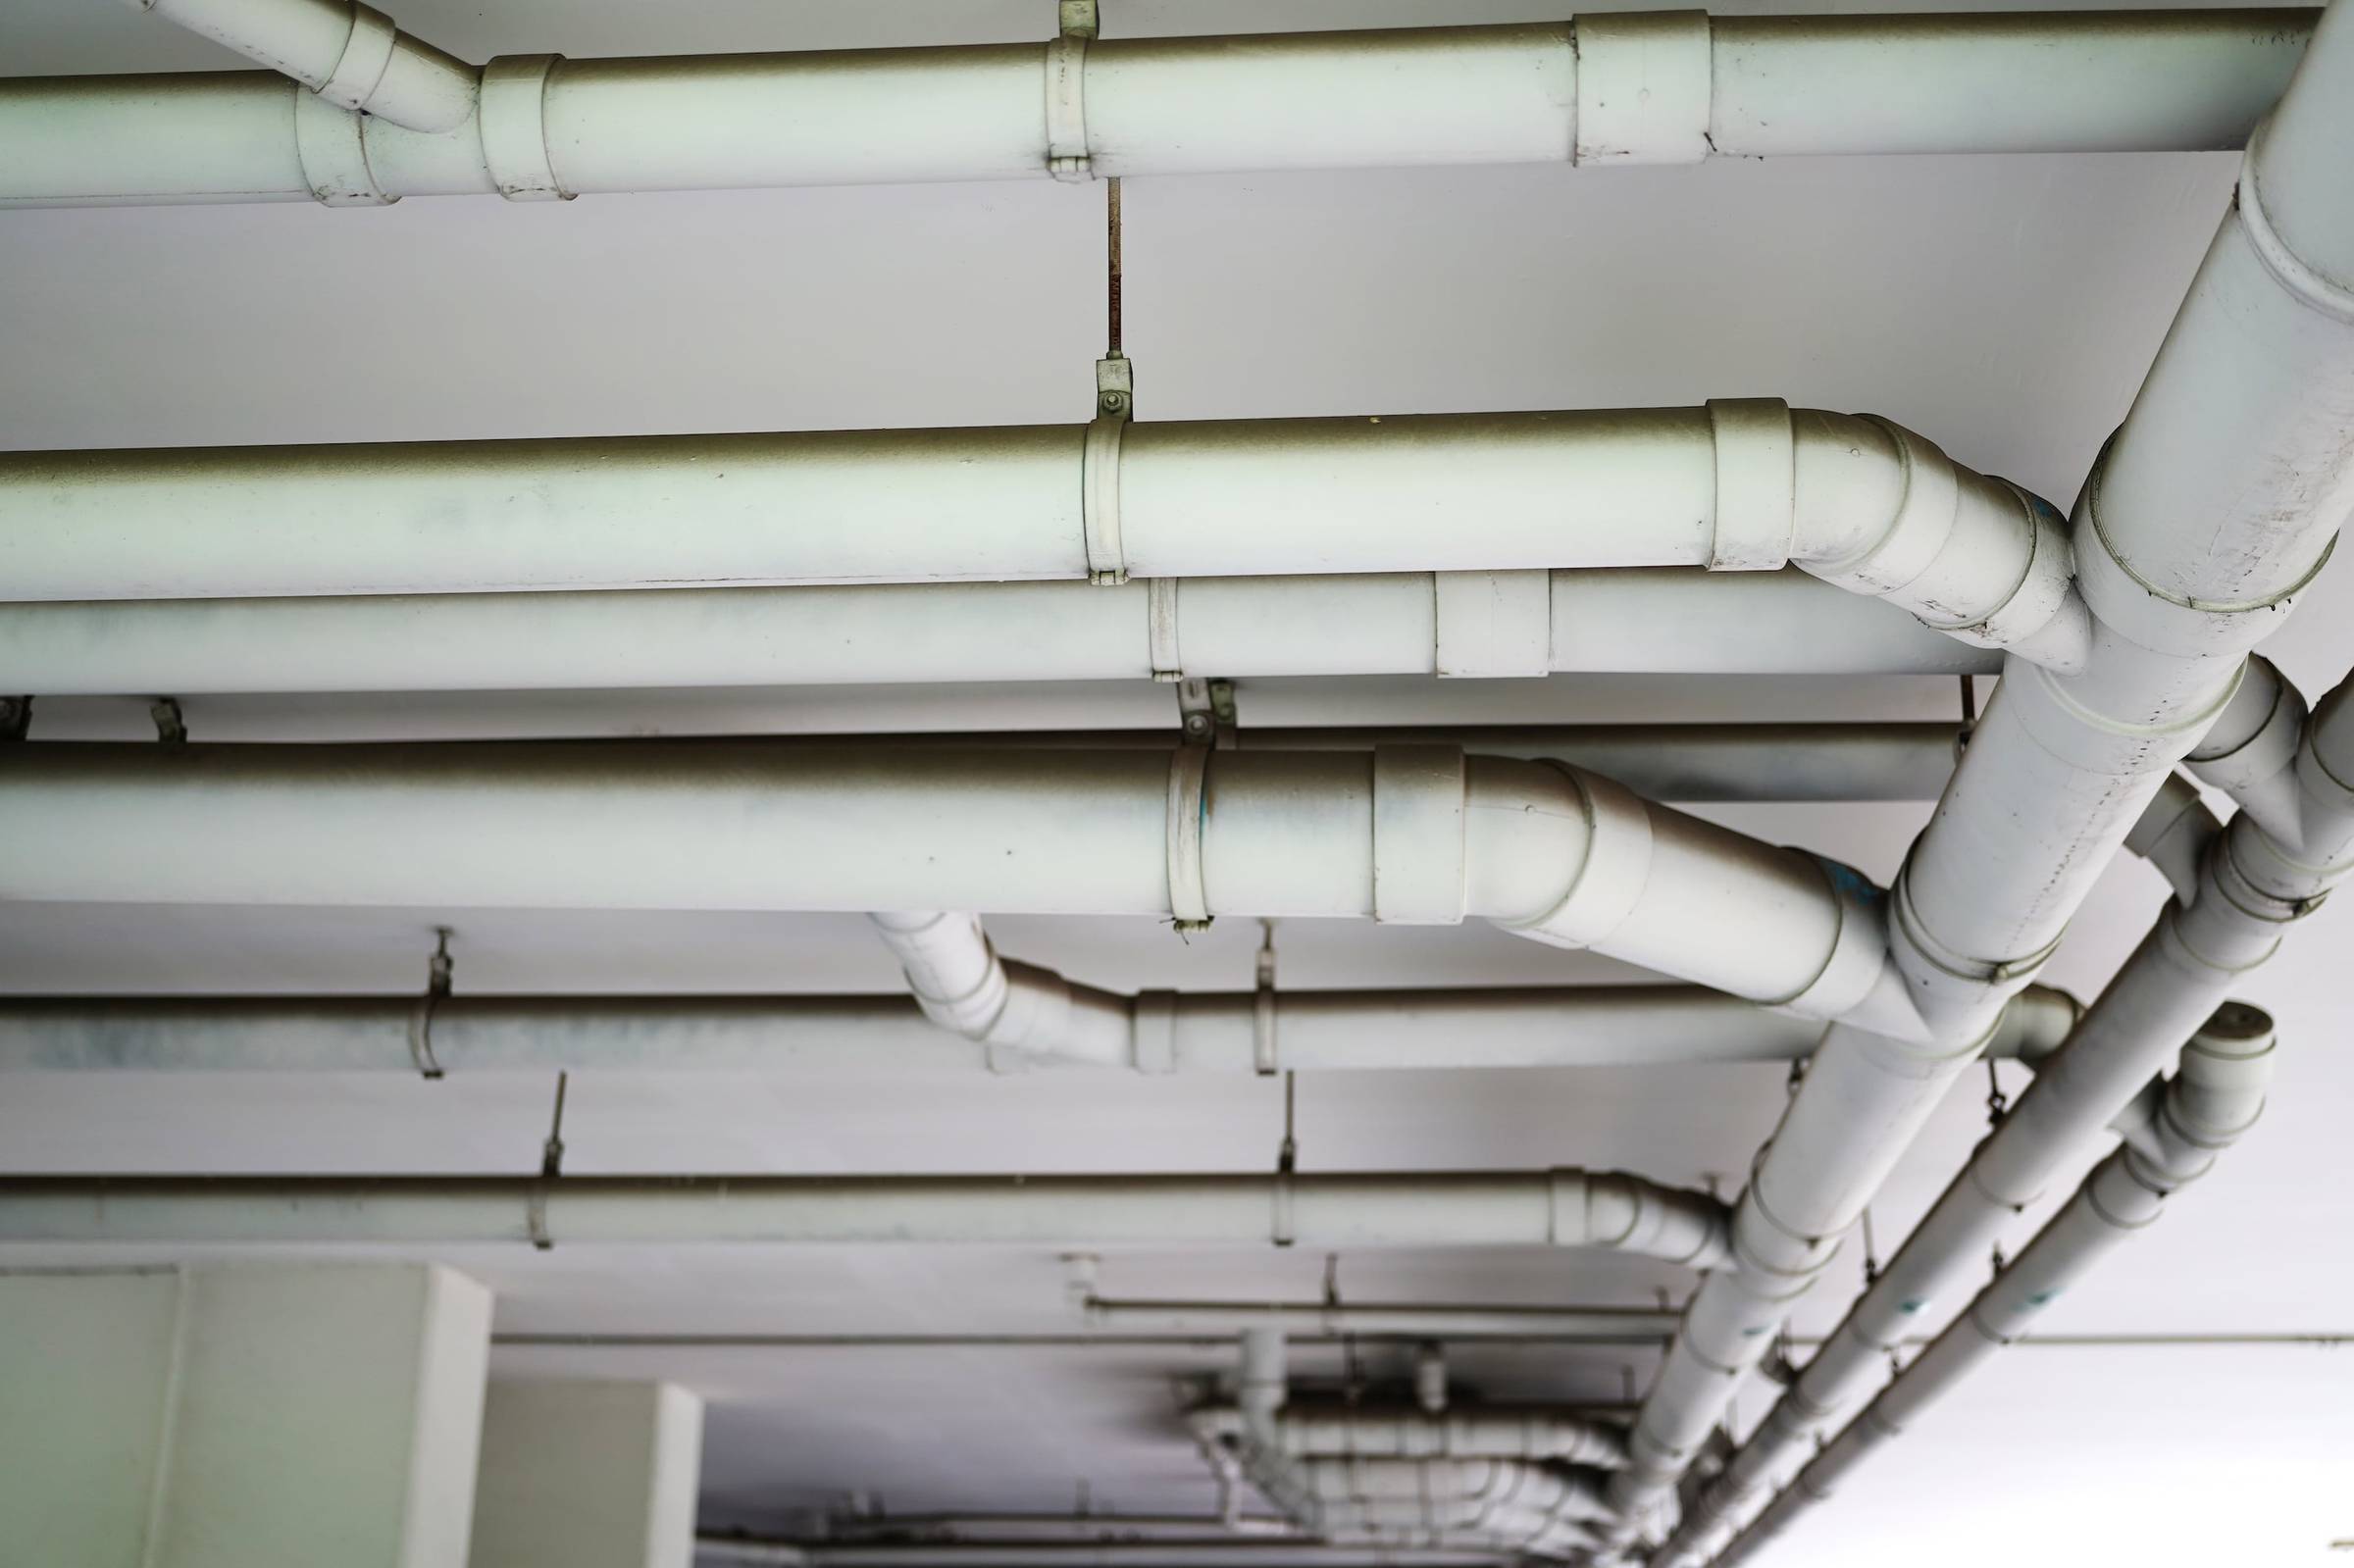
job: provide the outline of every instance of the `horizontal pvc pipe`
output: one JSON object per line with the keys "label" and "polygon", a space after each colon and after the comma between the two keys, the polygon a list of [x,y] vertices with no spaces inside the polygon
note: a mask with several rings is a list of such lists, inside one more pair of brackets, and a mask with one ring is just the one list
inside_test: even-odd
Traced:
{"label": "horizontal pvc pipe", "polygon": [[825,1517],[826,1539],[846,1541],[919,1533],[927,1540],[955,1543],[968,1540],[980,1542],[1013,1533],[1021,1540],[1079,1539],[1112,1543],[1171,1532],[1196,1538],[1224,1531],[1262,1540],[1275,1537],[1303,1539],[1289,1522],[1269,1514],[1239,1515],[1231,1519],[1215,1514],[1090,1511],[1074,1513],[1004,1510],[941,1512],[836,1512]]}
{"label": "horizontal pvc pipe", "polygon": [[[1201,578],[1099,587],[1081,582],[938,583],[569,592],[0,603],[0,689],[46,694],[559,690],[792,685],[1437,674],[1462,659],[1438,621],[1432,573],[1380,576]],[[1683,569],[1555,572],[1530,601],[1526,663],[1511,673],[1995,674],[2000,655],[1934,632],[1910,617],[1793,571],[1707,575]]]}
{"label": "horizontal pvc pipe", "polygon": [[2287,81],[2318,13],[2280,10],[1954,13],[1867,19],[1809,15],[1714,18],[1712,150],[1721,156],[1755,157],[1808,154],[2174,150],[2238,148]]}
{"label": "horizontal pvc pipe", "polygon": [[449,134],[426,134],[326,109],[307,126],[291,111],[302,89],[269,74],[21,79],[0,85],[0,203],[298,199],[366,205],[417,194],[503,192],[518,199],[608,191],[1494,163],[1693,163],[1712,156],[2190,149],[2236,146],[2279,94],[2313,23],[2311,11],[2228,11],[1712,19],[1698,12],[1588,17],[1577,23],[815,53],[575,61],[527,56],[491,62],[483,116]]}
{"label": "horizontal pvc pipe", "polygon": [[[1362,1568],[1367,1546],[1279,1540],[1218,1538],[1192,1542],[1163,1540],[1074,1543],[1068,1540],[890,1543],[841,1541],[772,1542],[706,1534],[696,1539],[697,1560],[704,1563],[756,1565],[760,1568],[1021,1568],[1068,1563],[1081,1568]],[[1478,1547],[1442,1548],[1384,1544],[1380,1551],[1382,1562],[1401,1568],[1492,1568],[1496,1552]]]}
{"label": "horizontal pvc pipe", "polygon": [[1709,1194],[1672,1189],[1618,1173],[1532,1172],[1270,1175],[967,1177],[184,1177],[0,1178],[0,1240],[69,1242],[450,1245],[502,1241],[606,1244],[911,1242],[985,1245],[1297,1244],[1335,1247],[1559,1246],[1623,1249],[1706,1269],[1724,1264],[1722,1206]]}
{"label": "horizontal pvc pipe", "polygon": [[[415,1072],[422,1037],[442,1072],[970,1072],[985,1059],[902,998],[878,996],[707,996],[546,997],[455,995],[435,1000],[429,1019],[421,997],[0,998],[0,1071]],[[1797,1061],[1814,1051],[1823,1026],[1696,986],[1634,986],[1437,990],[1274,991],[1265,1055],[1276,1071],[1517,1068]],[[1257,994],[1157,992],[1143,999],[1148,1014],[1167,1016],[1171,1050],[1141,1062],[1132,1037],[1117,1057],[1100,1056],[1089,1064],[1172,1073],[1247,1074],[1261,1071]],[[2055,1050],[2075,1013],[2067,994],[2035,987],[2015,1000],[1990,1054],[2033,1062]],[[999,1066],[1072,1059],[1035,1050],[998,1058]],[[1111,998],[1124,1014],[1137,1004]]]}
{"label": "horizontal pvc pipe", "polygon": [[1483,1338],[1561,1337],[1600,1343],[1649,1343],[1663,1340],[1672,1331],[1677,1317],[1672,1310],[1448,1304],[1444,1303],[1271,1302],[1108,1298],[1090,1296],[1084,1308],[1088,1324],[1112,1334],[1144,1328],[1172,1333],[1230,1334],[1256,1327],[1274,1328],[1292,1338],[1362,1335],[1415,1338],[1437,1340]]}
{"label": "horizontal pvc pipe", "polygon": [[[1557,759],[1616,780],[1646,797],[1676,802],[1934,800],[1940,794],[1959,752],[1960,727],[1931,721],[1887,723],[1376,728],[1236,728],[1233,749],[1269,751],[1370,750],[1406,745],[1454,744],[1475,754],[1529,760]],[[1165,748],[1169,735],[1161,730],[874,736],[877,744],[964,746],[1008,744],[1075,748],[1127,745]]]}
{"label": "horizontal pvc pipe", "polygon": [[1358,753],[761,748],[757,743],[679,743],[655,748],[602,745],[395,747],[18,745],[0,767],[0,897],[105,901],[429,906],[861,910],[928,907],[1205,918],[1218,914],[1366,917],[1412,925],[1487,918],[1534,940],[1593,950],[1812,1017],[1868,1016],[1882,1030],[1917,1029],[1888,977],[1872,891],[1854,874],[1646,802],[1599,775],[1433,748]]}
{"label": "horizontal pvc pipe", "polygon": [[[2081,667],[2086,632],[2058,514],[2013,487],[1957,466],[1929,442],[1885,422],[1748,400],[1673,409],[379,445],[0,454],[0,600],[81,601],[1025,580],[1434,573],[1430,669],[1457,675],[1542,675],[1553,660],[1552,570],[1677,566],[1748,571],[1797,565],[1843,587],[1892,602],[1970,643],[2013,648],[2062,670]],[[1153,671],[1183,669],[1183,621],[1148,596],[1148,649]]]}

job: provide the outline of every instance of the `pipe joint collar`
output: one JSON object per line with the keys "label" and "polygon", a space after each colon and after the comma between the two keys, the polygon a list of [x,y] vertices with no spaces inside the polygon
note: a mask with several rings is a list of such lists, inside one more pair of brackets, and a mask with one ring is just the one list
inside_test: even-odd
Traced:
{"label": "pipe joint collar", "polygon": [[1372,755],[1372,902],[1375,921],[1394,924],[1449,925],[1462,922],[1466,906],[1465,854],[1465,758],[1460,748],[1450,746],[1407,746],[1377,749]]}
{"label": "pipe joint collar", "polygon": [[[1976,989],[2015,992],[2029,983],[2058,947],[2060,936],[2027,953],[2008,956],[1970,955],[1941,942],[1923,922],[1911,892],[1912,862],[1909,858],[1892,888],[1891,945],[1900,960],[1910,956],[1939,975]],[[1917,966],[1906,965],[1917,976]]]}
{"label": "pipe joint collar", "polygon": [[2294,608],[2295,599],[2327,564],[2335,546],[2334,535],[2318,553],[2311,567],[2290,586],[2264,598],[2241,601],[2204,600],[2175,593],[2149,581],[2133,568],[2118,531],[2130,529],[2130,520],[2112,520],[2103,510],[2102,497],[2107,464],[2114,449],[2114,435],[2101,452],[2084,483],[2072,525],[2077,589],[2098,621],[2140,647],[2180,658],[2236,656],[2245,653],[2279,624],[2277,618]]}
{"label": "pipe joint collar", "polygon": [[331,105],[353,112],[365,111],[384,80],[401,36],[388,16],[355,0],[349,5],[350,28],[343,48],[333,67],[316,88],[317,95]]}
{"label": "pipe joint collar", "polygon": [[1710,20],[1703,10],[1579,16],[1570,32],[1576,60],[1576,107],[1573,157],[1575,164],[1697,164],[1710,157],[1713,103],[1713,45]]}
{"label": "pipe joint collar", "polygon": [[497,57],[486,65],[482,75],[478,120],[485,162],[496,190],[510,202],[571,200],[576,193],[565,187],[554,168],[544,113],[550,78],[564,58],[560,54]]}
{"label": "pipe joint collar", "polygon": [[1585,857],[1561,900],[1545,915],[1508,928],[1559,947],[1588,948],[1608,939],[1630,915],[1648,884],[1654,839],[1648,808],[1640,797],[1614,781],[1558,762],[1549,763],[1572,784],[1589,828]]}
{"label": "pipe joint collar", "polygon": [[1861,1007],[1877,987],[1887,967],[1887,936],[1884,893],[1853,867],[1820,856],[1806,854],[1822,874],[1833,897],[1839,920],[1831,947],[1821,968],[1806,986],[1779,1000],[1763,1003],[1804,1017],[1839,1020]]}
{"label": "pipe joint collar", "polygon": [[325,206],[386,206],[399,199],[383,188],[369,161],[366,143],[368,120],[306,92],[294,92],[293,121],[296,157],[312,198]]}
{"label": "pipe joint collar", "polygon": [[2046,501],[2001,481],[2020,499],[2029,518],[2025,562],[2018,583],[1996,606],[1970,625],[1949,625],[1922,613],[1923,623],[1974,646],[2011,649],[2029,662],[2060,674],[2081,673],[2090,658],[2091,614],[2075,587],[2074,554],[2063,518]]}
{"label": "pipe joint collar", "polygon": [[2007,665],[2001,703],[2041,749],[2074,770],[2125,780],[2172,770],[2192,748],[2234,697],[2242,675],[2238,665],[2208,691],[2155,705],[2163,715],[2153,722],[2112,713],[2085,702],[2123,694],[2102,691],[2094,677],[2074,677],[2015,659]]}
{"label": "pipe joint collar", "polygon": [[2235,193],[2236,212],[2253,249],[2281,289],[2302,306],[2334,321],[2354,326],[2354,288],[2323,272],[2297,254],[2279,232],[2266,208],[2261,189],[2262,156],[2272,122],[2269,116],[2251,132]]}
{"label": "pipe joint collar", "polygon": [[[1742,1294],[1769,1303],[1789,1302],[1807,1291],[1835,1255],[1844,1235],[1809,1236],[1772,1215],[1760,1193],[1754,1167],[1749,1189],[1731,1220],[1731,1243]],[[1762,1167],[1765,1155],[1762,1150],[1757,1164]]]}
{"label": "pipe joint collar", "polygon": [[2207,886],[2250,918],[2276,924],[2293,923],[2319,908],[2354,858],[2334,865],[2316,865],[2305,861],[2244,813],[2236,815],[2209,848]]}
{"label": "pipe joint collar", "polygon": [[2171,964],[2205,981],[2228,981],[2267,962],[2277,948],[2287,922],[2248,913],[2216,885],[2220,845],[2209,849],[2206,891],[2188,908],[2171,902],[2161,914],[2158,929],[2161,949]]}
{"label": "pipe joint collar", "polygon": [[1902,426],[1874,415],[1862,418],[1885,433],[1895,448],[1902,486],[1897,509],[1878,538],[1865,549],[1839,560],[1820,563],[1814,570],[1828,581],[1871,596],[1892,597],[1921,578],[1944,552],[1956,530],[1962,499],[1958,467],[1935,443]]}
{"label": "pipe joint collar", "polygon": [[2354,724],[2340,714],[2354,718],[2349,702],[2354,700],[2354,683],[2343,683],[2312,706],[2298,759],[2299,782],[2309,795],[2340,812],[2354,812]]}
{"label": "pipe joint collar", "polygon": [[1715,500],[1709,571],[1778,570],[1790,561],[1796,530],[1795,440],[1789,406],[1778,399],[1711,400],[1707,405],[1714,438]]}
{"label": "pipe joint collar", "polygon": [[1729,1218],[1723,1205],[1706,1194],[1663,1189],[1651,1183],[1618,1173],[1588,1173],[1570,1168],[1551,1172],[1549,1239],[1553,1243],[1607,1247],[1678,1262],[1702,1271],[1719,1268],[1734,1260]]}

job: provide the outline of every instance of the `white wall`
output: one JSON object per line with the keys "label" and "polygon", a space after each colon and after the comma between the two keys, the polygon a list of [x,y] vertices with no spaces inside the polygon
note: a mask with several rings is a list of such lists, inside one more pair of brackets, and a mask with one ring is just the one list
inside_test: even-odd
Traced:
{"label": "white wall", "polygon": [[486,1404],[470,1568],[686,1568],[692,1554],[702,1426],[702,1399],[671,1383],[501,1381],[491,1383]]}
{"label": "white wall", "polygon": [[488,1343],[490,1293],[447,1269],[414,1266],[325,1265],[0,1276],[0,1560],[36,1568],[444,1568],[464,1562]]}

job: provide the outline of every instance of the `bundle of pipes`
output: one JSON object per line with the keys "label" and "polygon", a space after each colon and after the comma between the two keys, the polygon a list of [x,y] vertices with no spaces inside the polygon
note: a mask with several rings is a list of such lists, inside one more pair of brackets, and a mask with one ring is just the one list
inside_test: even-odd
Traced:
{"label": "bundle of pipes", "polygon": [[[696,1562],[701,1565],[755,1565],[759,1568],[1056,1568],[1067,1563],[1072,1568],[1362,1568],[1364,1547],[1215,1534],[1192,1539],[1073,1541],[1067,1537],[907,1543],[868,1541],[756,1539],[733,1535],[706,1535],[696,1538]],[[1492,1550],[1388,1547],[1380,1555],[1385,1568],[1497,1568],[1498,1554]]]}
{"label": "bundle of pipes", "polygon": [[[584,590],[703,584],[1382,573],[1425,578],[1430,667],[1463,675],[1551,668],[1559,574],[1588,567],[1801,568],[2006,656],[2001,687],[1893,888],[1659,808],[1599,775],[1433,747],[1337,753],[549,748],[15,747],[0,775],[0,897],[122,900],[1126,913],[1199,923],[1217,913],[1490,921],[1542,941],[1593,949],[1831,1026],[1732,1214],[1652,1229],[1548,1178],[1370,1178],[1317,1196],[1339,1245],[1390,1234],[1691,1245],[1675,1255],[1712,1262],[1606,1485],[1494,1468],[1412,1478],[1418,1524],[1355,1471],[1273,1472],[1305,1510],[1365,1532],[1408,1527],[1543,1551],[1622,1553],[1663,1535],[1678,1480],[1951,1081],[1981,1054],[2115,849],[2138,837],[2175,882],[2178,901],[1751,1446],[1786,1447],[1861,1391],[1899,1290],[1924,1298],[2132,1094],[2354,858],[2354,731],[2336,694],[2300,727],[2293,693],[2245,657],[2320,569],[2354,499],[2353,14],[2342,4],[2321,19],[2148,379],[2063,531],[2050,509],[1887,424],[1745,401],[1684,411],[154,454],[35,454],[0,462],[0,597],[50,602]],[[1649,17],[1545,27],[1218,48],[1106,45],[829,62],[789,101],[868,112],[917,76],[958,133],[946,160],[924,115],[813,143],[777,125],[779,63],[492,64],[470,131],[395,133],[266,77],[0,88],[0,125],[35,124],[0,188],[26,200],[261,195],[377,201],[409,189],[501,188],[516,196],[678,183],[1231,167],[1281,129],[1351,159],[1671,158],[1747,150],[1735,129],[1758,90],[1791,94],[1780,133],[1828,151],[1870,145],[2116,145],[2117,126],[2181,112],[2151,76],[2230,37],[2287,56],[2281,18],[2231,20],[1768,24]],[[4,1234],[84,1239],[402,1238],[673,1235],[680,1223],[863,1234],[795,1191],[592,1182],[207,1184],[97,1181],[0,1188]],[[1974,1359],[2143,1198],[2182,1183],[2248,1106],[2238,1048],[2209,1042],[2190,1054],[2170,1107],[1820,1462],[1819,1488]],[[957,924],[924,916],[897,926],[924,1010],[960,1031],[1093,1039],[1142,1061],[1146,1033],[1067,986],[1024,986]],[[1279,1234],[1306,1188],[1254,1178],[1103,1221]],[[1263,79],[1188,137],[1145,134],[1123,116],[1190,101],[1196,67]],[[2197,812],[2144,813],[2186,758],[2242,805],[2200,856]],[[2068,74],[2025,117],[1991,116],[1970,61]],[[1739,1456],[1667,1552],[1695,1561],[1766,1462]],[[1183,671],[1174,592],[1146,590],[1149,670]],[[1044,1239],[1046,1198],[1126,1203],[1037,1187],[992,1235]],[[1876,116],[1855,111],[1912,58],[1934,66]],[[640,109],[673,137],[616,136]],[[1356,68],[1409,84],[1412,114]],[[1957,104],[1981,140],[1941,140]],[[1779,49],[1764,90],[1738,65]],[[1632,61],[1654,91],[1619,93]]]}
{"label": "bundle of pipes", "polygon": [[[1972,1058],[1992,1008],[2041,967],[2074,909],[2173,766],[2198,746],[2237,689],[2244,657],[2323,565],[2354,495],[2354,200],[2342,177],[2354,133],[2354,8],[2340,5],[2326,15],[2279,106],[2251,150],[2238,191],[2132,410],[2088,479],[2075,517],[2076,584],[2093,616],[2090,655],[2081,673],[2055,673],[2014,658],[1932,820],[1910,853],[1892,896],[1892,952],[1931,1044],[1910,1050],[1834,1031],[1759,1162],[1734,1219],[1741,1268],[1705,1282],[1636,1423],[1633,1465],[1613,1478],[1617,1547],[1661,1527],[1678,1479],[1943,1087]],[[2235,823],[2230,837],[2262,871],[2224,874],[2271,923],[2281,905],[2272,892],[2327,869],[2257,849],[2252,828]],[[2111,1016],[2145,1007],[2144,974],[2174,961],[2162,953],[2139,962],[2112,988]],[[2195,1025],[2159,1006],[2148,1040],[2159,1058]],[[2114,1099],[2076,1123],[2087,1136],[2116,1108]]]}
{"label": "bundle of pipes", "polygon": [[2291,927],[2312,912],[2354,864],[2354,682],[2335,688],[2308,721],[2304,700],[2265,660],[2254,659],[2231,706],[2191,760],[2192,769],[2242,803],[2227,828],[2201,846],[2196,879],[2184,886],[2000,1128],[1980,1148],[1703,1496],[1662,1560],[1685,1568],[1704,1562],[1793,1455],[1809,1451],[1868,1393],[1891,1351],[1931,1302],[1950,1293],[2015,1215],[2037,1199],[2050,1180],[2133,1095],[2186,1033],[2208,1019],[2198,1050],[2215,1051],[2214,1038],[2247,1031],[2251,1010],[2224,1004],[2226,991],[2271,958]]}
{"label": "bundle of pipes", "polygon": [[1699,11],[1583,17],[1573,23],[1242,37],[1100,40],[1086,24],[1048,43],[856,52],[568,61],[551,54],[499,57],[476,72],[351,0],[133,0],[283,73],[20,79],[0,84],[0,204],[316,200],[331,205],[381,205],[410,194],[482,193],[534,201],[611,191],[1497,163],[1655,164],[1818,154],[2195,149],[2238,146],[2279,92],[2314,23],[2311,10],[1714,19]]}
{"label": "bundle of pipes", "polygon": [[[1826,1495],[1837,1480],[1988,1357],[2024,1334],[2035,1316],[2113,1247],[2158,1219],[2169,1196],[2206,1174],[2218,1155],[2252,1125],[2262,1109],[2272,1067],[2272,1021],[2256,1009],[2226,1003],[2183,1051],[2178,1073],[2161,1093],[2141,1096],[2143,1122],[2079,1186],[2071,1199],[1945,1330],[1812,1459],[1716,1561],[1737,1562],[1784,1528],[1794,1515]],[[1672,1563],[1707,1560],[1707,1554],[1669,1549],[1657,1560]]]}
{"label": "bundle of pipes", "polygon": [[[1350,1407],[1322,1414],[1290,1408],[1281,1332],[1257,1327],[1243,1334],[1235,1408],[1199,1410],[1190,1418],[1195,1437],[1232,1507],[1235,1478],[1245,1477],[1300,1526],[1323,1539],[1387,1546],[1484,1547],[1538,1558],[1581,1557],[1600,1543],[1588,1524],[1612,1516],[1591,1470],[1626,1462],[1623,1434],[1573,1414],[1539,1410],[1454,1415],[1426,1408],[1407,1415]],[[1444,1406],[1443,1366],[1435,1390],[1423,1391],[1423,1404]]]}
{"label": "bundle of pipes", "polygon": [[[2354,496],[2354,203],[2341,177],[2354,136],[2354,7],[2330,11],[2280,106],[2250,153],[2238,192],[2132,410],[2088,480],[2077,514],[2078,584],[2095,614],[2094,660],[2082,676],[2060,677],[2013,666],[1897,887],[1897,956],[1933,1030],[1955,1034],[1974,1020],[1973,999],[2035,968],[2161,772],[2217,733],[2201,764],[2247,800],[2182,898],[2109,986],[2012,1123],[1985,1145],[1827,1348],[1684,1530],[1673,1559],[1706,1558],[1694,1543],[1756,1487],[1765,1465],[1819,1431],[1868,1385],[1898,1316],[1951,1282],[1957,1259],[1980,1255],[1995,1227],[2114,1112],[2354,859],[2354,774],[2336,693],[2293,748],[2297,707],[2268,669],[2241,681],[2241,657],[2323,563]],[[1757,1355],[1718,1360],[1705,1351],[1683,1357],[1688,1385],[1716,1384],[1708,1397],[1678,1391],[1672,1355],[1637,1434],[1662,1461],[1621,1501],[1657,1507],[1729,1391]],[[1708,1331],[1705,1288],[1686,1334]],[[1709,1331],[1711,1349],[1738,1344]]]}

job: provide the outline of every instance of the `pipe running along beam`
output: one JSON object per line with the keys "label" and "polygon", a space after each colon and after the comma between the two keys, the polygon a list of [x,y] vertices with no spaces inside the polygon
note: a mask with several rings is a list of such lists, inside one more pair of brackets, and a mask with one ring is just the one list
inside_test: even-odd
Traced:
{"label": "pipe running along beam", "polygon": [[[1606,15],[1537,25],[1164,39],[1059,38],[1043,44],[574,61],[547,54],[494,58],[474,82],[472,69],[398,35],[378,13],[337,0],[150,0],[159,9],[286,72],[31,78],[0,82],[0,205],[316,200],[331,205],[383,205],[408,195],[477,193],[544,201],[596,192],[1524,163],[1612,166],[1826,154],[2171,150],[2237,147],[2279,94],[2314,24],[2308,9],[1884,16],[1711,17],[1699,11]],[[338,108],[346,78],[387,47],[394,51],[365,117]],[[446,130],[437,123],[462,102],[473,113]]]}

